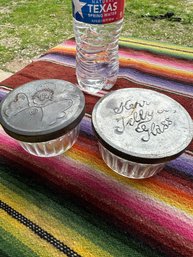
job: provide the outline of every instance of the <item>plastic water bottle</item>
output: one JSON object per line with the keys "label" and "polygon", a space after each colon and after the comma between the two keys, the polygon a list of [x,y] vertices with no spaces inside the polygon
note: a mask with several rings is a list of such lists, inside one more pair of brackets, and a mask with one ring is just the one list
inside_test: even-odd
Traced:
{"label": "plastic water bottle", "polygon": [[124,0],[73,0],[73,22],[76,45],[76,75],[80,88],[90,93],[95,93],[103,89],[111,89],[116,82],[119,69],[118,48],[118,41],[123,22],[124,12]]}

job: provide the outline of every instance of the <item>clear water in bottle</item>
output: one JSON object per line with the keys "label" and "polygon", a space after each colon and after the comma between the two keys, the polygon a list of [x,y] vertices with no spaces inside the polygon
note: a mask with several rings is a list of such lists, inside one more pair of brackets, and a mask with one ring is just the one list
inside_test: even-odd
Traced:
{"label": "clear water in bottle", "polygon": [[103,89],[111,89],[116,82],[119,69],[118,48],[118,41],[123,21],[124,0],[82,0],[73,0],[73,5],[74,17],[73,21],[76,44],[76,75],[80,88],[90,93],[95,93]]}

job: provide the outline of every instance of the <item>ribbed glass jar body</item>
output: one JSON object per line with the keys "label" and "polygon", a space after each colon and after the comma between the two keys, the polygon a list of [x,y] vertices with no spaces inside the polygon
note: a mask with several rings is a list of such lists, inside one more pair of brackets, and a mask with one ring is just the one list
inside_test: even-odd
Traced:
{"label": "ribbed glass jar body", "polygon": [[156,174],[162,170],[166,163],[152,164],[135,163],[119,157],[114,154],[108,150],[99,142],[99,149],[101,154],[104,161],[107,165],[109,167],[116,172],[126,177],[136,179],[142,179],[150,177]]}
{"label": "ribbed glass jar body", "polygon": [[79,133],[79,128],[80,126],[79,125],[74,128],[62,136],[56,139],[45,142],[41,142],[33,143],[23,142],[19,141],[19,142],[24,149],[31,154],[34,155],[41,157],[50,157],[59,155],[65,152],[71,148],[76,141],[78,137]]}

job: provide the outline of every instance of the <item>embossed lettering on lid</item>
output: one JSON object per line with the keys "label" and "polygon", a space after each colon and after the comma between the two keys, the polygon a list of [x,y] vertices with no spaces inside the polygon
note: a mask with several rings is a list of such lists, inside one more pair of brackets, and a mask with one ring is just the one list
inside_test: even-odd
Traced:
{"label": "embossed lettering on lid", "polygon": [[126,159],[143,163],[156,163],[172,159],[178,156],[191,142],[193,133],[193,129],[192,120],[188,113],[178,102],[167,96],[151,90],[136,88],[121,89],[108,94],[97,103],[93,111],[92,118],[93,127],[99,140],[105,147],[115,154]]}
{"label": "embossed lettering on lid", "polygon": [[39,80],[28,83],[15,89],[10,93],[8,95],[1,104],[0,118],[2,126],[4,127],[5,131],[13,137],[22,141],[31,142],[42,142],[57,138],[76,126],[80,121],[84,115],[85,109],[85,103],[84,96],[80,89],[79,89],[71,83],[66,81],[53,79],[49,79],[47,80]]}

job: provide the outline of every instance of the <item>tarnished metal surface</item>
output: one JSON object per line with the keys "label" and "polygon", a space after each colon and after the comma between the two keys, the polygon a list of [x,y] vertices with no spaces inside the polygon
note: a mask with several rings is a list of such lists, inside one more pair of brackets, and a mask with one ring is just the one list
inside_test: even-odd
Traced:
{"label": "tarnished metal surface", "polygon": [[133,156],[139,158],[151,160],[152,159],[159,159],[171,157],[171,158],[184,150],[192,140],[193,130],[192,121],[186,110],[177,102],[163,94],[150,90],[135,88],[129,89],[121,89],[109,94],[100,100],[96,105],[93,112],[92,119],[94,128],[99,138],[109,148],[122,156],[122,153],[129,158]]}
{"label": "tarnished metal surface", "polygon": [[44,140],[49,140],[61,135],[64,132],[76,126],[84,114],[85,103],[83,94],[77,87],[70,83],[62,80],[55,80],[39,80],[28,83],[12,91],[6,98],[1,105],[0,117],[2,125],[8,133],[14,137],[20,139],[21,136],[28,141],[37,141]]}

